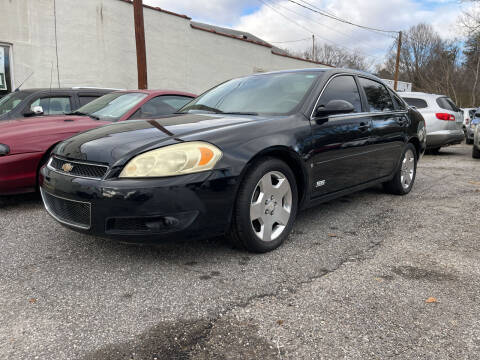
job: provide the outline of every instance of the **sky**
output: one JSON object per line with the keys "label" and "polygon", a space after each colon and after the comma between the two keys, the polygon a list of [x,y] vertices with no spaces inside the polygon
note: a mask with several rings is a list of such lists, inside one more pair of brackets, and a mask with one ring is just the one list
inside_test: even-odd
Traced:
{"label": "sky", "polygon": [[[360,29],[328,18],[312,12],[286,0],[159,0],[144,0],[144,3],[187,15],[194,20],[232,28],[249,32],[279,47],[297,51],[301,51],[312,45],[312,32],[317,42],[340,46],[347,50],[356,51],[366,56],[375,63],[383,62],[385,55],[392,45],[395,34],[377,33]],[[404,30],[421,22],[430,23],[443,38],[452,39],[462,36],[461,30],[458,25],[458,17],[472,6],[469,2],[457,0],[294,0],[299,3],[308,3],[338,17],[366,26],[395,31]]]}

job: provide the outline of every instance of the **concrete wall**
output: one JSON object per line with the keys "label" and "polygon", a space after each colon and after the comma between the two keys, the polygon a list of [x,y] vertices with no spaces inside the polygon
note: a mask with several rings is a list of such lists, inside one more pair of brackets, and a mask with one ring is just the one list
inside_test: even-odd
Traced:
{"label": "concrete wall", "polygon": [[[220,82],[231,78],[256,72],[296,68],[320,67],[316,64],[273,54],[271,48],[192,28],[188,19],[183,18],[148,8],[144,8],[149,88],[166,88],[200,93]],[[57,33],[60,81],[61,86],[98,86],[120,88],[137,88],[135,44],[132,4],[118,0],[56,0]],[[54,86],[58,85],[56,62],[53,0],[0,0],[0,42],[11,43],[13,52],[13,69],[16,86],[34,70],[34,74],[24,87],[49,87],[52,81]]]}

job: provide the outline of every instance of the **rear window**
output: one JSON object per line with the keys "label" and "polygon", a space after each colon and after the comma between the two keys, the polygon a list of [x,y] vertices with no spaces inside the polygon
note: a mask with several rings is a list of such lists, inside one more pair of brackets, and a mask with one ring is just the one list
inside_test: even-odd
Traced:
{"label": "rear window", "polygon": [[403,99],[407,104],[411,106],[415,106],[417,109],[426,108],[428,107],[428,105],[426,101],[422,99],[416,98],[412,98],[404,97]]}
{"label": "rear window", "polygon": [[446,110],[458,112],[459,110],[459,109],[454,103],[452,100],[446,97],[439,97],[441,98],[437,98],[436,101],[439,107]]}

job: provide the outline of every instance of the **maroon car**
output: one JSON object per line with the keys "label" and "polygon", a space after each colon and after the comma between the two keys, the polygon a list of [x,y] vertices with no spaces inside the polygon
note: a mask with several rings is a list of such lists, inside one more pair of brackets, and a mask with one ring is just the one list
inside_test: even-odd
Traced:
{"label": "maroon car", "polygon": [[37,175],[40,168],[48,158],[50,152],[56,144],[77,133],[98,127],[118,121],[140,119],[151,119],[171,114],[193,99],[195,95],[189,93],[164,90],[133,90],[112,92],[89,103],[68,115],[47,116],[4,121],[0,122],[0,195],[5,195],[35,191],[37,187]]}

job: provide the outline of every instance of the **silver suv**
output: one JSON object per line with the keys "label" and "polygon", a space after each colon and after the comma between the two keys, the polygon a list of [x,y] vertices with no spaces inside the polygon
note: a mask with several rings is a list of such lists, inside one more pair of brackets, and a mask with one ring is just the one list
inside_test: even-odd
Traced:
{"label": "silver suv", "polygon": [[474,136],[472,153],[472,157],[475,158],[480,159],[480,124],[475,124],[473,130]]}
{"label": "silver suv", "polygon": [[402,97],[409,105],[414,107],[421,113],[424,118],[426,123],[427,139],[427,148],[432,152],[438,152],[441,147],[461,143],[464,138],[464,133],[462,128],[464,119],[462,111],[455,104],[451,99],[446,96],[419,92],[399,92],[398,95]]}

